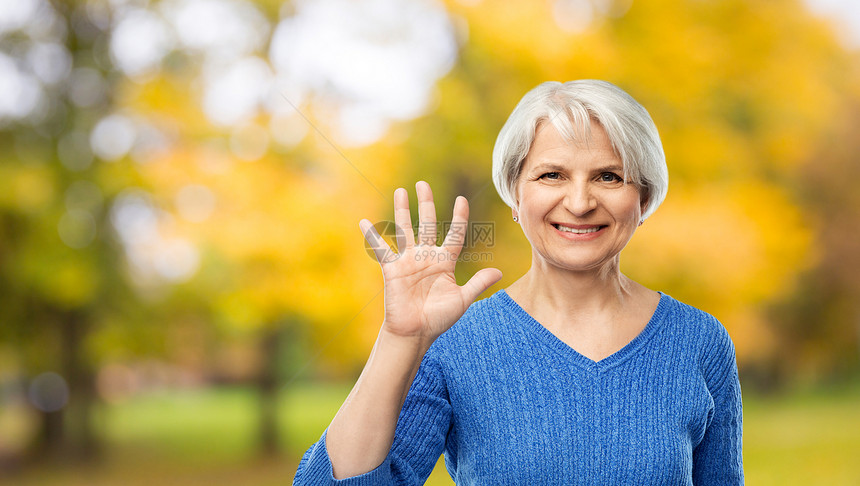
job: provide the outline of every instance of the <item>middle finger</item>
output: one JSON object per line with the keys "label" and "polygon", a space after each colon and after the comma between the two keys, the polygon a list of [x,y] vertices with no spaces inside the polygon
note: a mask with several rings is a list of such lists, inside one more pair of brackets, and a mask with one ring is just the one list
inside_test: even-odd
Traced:
{"label": "middle finger", "polygon": [[432,191],[429,184],[424,181],[419,181],[416,185],[416,190],[418,202],[419,219],[418,220],[418,245],[424,245],[435,246],[437,238],[436,217],[435,206]]}
{"label": "middle finger", "polygon": [[402,253],[414,245],[414,237],[412,227],[411,216],[407,191],[403,188],[398,188],[394,194],[394,209],[395,223],[401,231],[397,235],[398,251]]}

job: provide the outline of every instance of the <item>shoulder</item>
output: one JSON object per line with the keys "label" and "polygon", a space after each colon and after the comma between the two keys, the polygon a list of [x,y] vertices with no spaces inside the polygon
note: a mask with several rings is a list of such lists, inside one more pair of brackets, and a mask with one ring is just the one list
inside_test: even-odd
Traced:
{"label": "shoulder", "polygon": [[684,334],[692,340],[708,345],[724,344],[731,344],[731,339],[726,329],[720,321],[709,313],[678,300],[664,293],[662,298],[666,301],[665,320],[676,332]]}
{"label": "shoulder", "polygon": [[729,369],[735,367],[735,347],[730,335],[724,325],[711,314],[664,294],[667,304],[665,319],[667,326],[671,329],[677,338],[686,342],[697,356],[701,370],[709,382],[716,380]]}
{"label": "shoulder", "polygon": [[491,346],[493,339],[511,325],[511,314],[507,308],[507,299],[504,291],[500,290],[491,296],[473,303],[452,327],[440,336],[431,347],[431,351],[440,355],[460,354],[463,350],[473,350],[477,348],[484,348]]}
{"label": "shoulder", "polygon": [[504,290],[500,290],[489,297],[476,301],[470,305],[463,315],[443,336],[450,339],[473,338],[486,335],[488,331],[488,326],[496,330],[510,322],[512,316],[511,301]]}

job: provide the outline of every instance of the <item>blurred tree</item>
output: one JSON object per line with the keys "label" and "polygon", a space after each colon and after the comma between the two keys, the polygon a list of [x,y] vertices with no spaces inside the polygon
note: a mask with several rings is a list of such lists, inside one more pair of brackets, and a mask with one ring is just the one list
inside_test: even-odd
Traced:
{"label": "blurred tree", "polygon": [[[175,150],[141,168],[141,172],[154,186],[153,194],[165,209],[181,216],[172,220],[170,231],[191,238],[203,252],[199,274],[182,285],[183,306],[194,306],[216,324],[222,337],[233,335],[256,335],[260,343],[255,383],[260,387],[262,420],[261,430],[262,444],[265,450],[274,449],[274,401],[281,380],[293,377],[304,363],[296,363],[288,369],[278,369],[279,341],[307,336],[306,346],[324,346],[326,339],[350,323],[355,313],[375,293],[356,291],[356,282],[372,281],[376,271],[371,260],[365,256],[357,229],[352,236],[345,231],[357,225],[360,212],[369,210],[366,196],[356,199],[355,194],[367,191],[335,173],[320,178],[288,166],[276,156],[268,156],[253,162],[243,162],[222,173],[208,173],[189,161],[200,160],[184,150]],[[169,202],[189,187],[208,187],[216,201],[206,220],[186,219],[189,209]],[[342,355],[335,361],[352,367],[358,351],[350,348],[361,328],[351,327],[338,348],[325,351]],[[303,354],[308,361],[315,356],[307,349]],[[369,201],[374,205],[378,196],[370,195]],[[309,333],[302,329],[310,324]]]}
{"label": "blurred tree", "polygon": [[[19,156],[3,169],[3,183],[2,283],[12,325],[2,330],[27,370],[56,369],[69,383],[73,398],[84,410],[63,427],[59,412],[44,414],[45,437],[61,437],[61,430],[81,427],[83,438],[93,439],[88,420],[95,368],[141,356],[165,356],[222,379],[252,379],[261,392],[260,439],[263,450],[275,449],[275,403],[279,378],[295,377],[316,355],[295,342],[315,343],[328,354],[334,369],[355,366],[372,334],[353,321],[378,320],[381,312],[355,313],[380,295],[381,287],[363,283],[378,277],[375,262],[365,255],[357,229],[358,217],[377,215],[391,190],[386,168],[399,164],[396,148],[383,146],[352,151],[348,158],[327,134],[332,104],[323,95],[313,103],[324,116],[304,114],[310,103],[293,105],[293,91],[268,90],[271,70],[259,56],[271,29],[267,19],[249,3],[240,0],[154,3],[65,2],[55,4],[29,0],[9,17],[23,19],[3,35],[3,47],[22,85],[43,71],[60,70],[53,80],[37,82],[43,106],[5,123],[2,142]],[[235,343],[258,342],[253,353],[231,360],[222,359]],[[297,354],[287,361],[277,357],[284,348]],[[200,348],[211,358],[187,360]],[[194,22],[202,15],[211,21],[201,27]],[[53,341],[66,354],[49,352]],[[48,54],[41,35],[50,36]],[[220,29],[232,32],[226,42]]]}
{"label": "blurred tree", "polygon": [[[141,312],[122,272],[122,250],[111,234],[108,211],[117,192],[136,178],[126,165],[107,167],[95,163],[88,136],[101,118],[115,107],[112,89],[115,80],[99,47],[104,33],[69,3],[25,2],[18,9],[34,8],[42,23],[26,23],[4,22],[5,31],[0,33],[0,55],[6,79],[11,83],[14,110],[2,112],[0,138],[6,156],[0,171],[0,305],[4,310],[0,335],[20,359],[29,377],[29,399],[39,414],[39,431],[32,452],[50,455],[91,457],[98,448],[93,426],[95,360],[88,340],[94,328],[119,316],[130,325]],[[52,378],[44,372],[57,372],[59,379]]]}
{"label": "blurred tree", "polygon": [[[313,349],[325,350],[327,367],[340,373],[354,368],[377,330],[381,309],[362,314],[363,306],[381,295],[376,263],[365,254],[357,226],[358,218],[380,216],[392,190],[388,172],[402,163],[398,148],[386,144],[349,150],[347,156],[338,145],[343,128],[331,123],[344,117],[338,113],[337,93],[297,94],[271,82],[271,68],[259,55],[266,42],[251,43],[238,52],[217,31],[210,37],[193,29],[183,32],[187,3],[164,14],[164,22],[172,22],[182,43],[163,56],[160,67],[142,77],[128,71],[116,89],[124,107],[169,134],[168,148],[154,153],[135,168],[148,191],[123,194],[114,205],[119,234],[132,261],[148,263],[134,272],[139,292],[159,294],[169,285],[168,297],[158,302],[171,323],[181,316],[196,315],[216,342],[209,370],[218,379],[251,380],[260,390],[260,445],[265,452],[275,450],[275,404],[280,380],[294,378],[315,356]],[[196,14],[223,15],[226,7],[233,9],[222,20],[229,24],[235,17],[252,18],[255,31],[270,31],[267,21],[258,17],[249,2],[210,2],[212,10]],[[123,216],[142,212],[153,220],[150,238],[141,238],[133,223],[123,223]],[[234,344],[257,343],[255,351],[238,359],[221,359]],[[286,368],[279,356],[285,348],[299,352]],[[119,19],[112,35],[119,36],[124,22]],[[169,256],[161,264],[156,251]],[[308,349],[295,345],[303,339]],[[360,326],[371,320],[375,326]]]}
{"label": "blurred tree", "polygon": [[772,379],[784,379],[792,374],[806,381],[851,377],[860,372],[860,259],[857,242],[860,237],[860,195],[853,186],[860,174],[857,156],[860,151],[860,140],[857,136],[860,126],[860,93],[849,93],[843,109],[834,114],[834,124],[802,169],[802,178],[795,187],[809,212],[815,215],[815,243],[816,265],[805,274],[801,284],[792,297],[773,306],[773,318],[780,343],[780,359],[759,372]]}

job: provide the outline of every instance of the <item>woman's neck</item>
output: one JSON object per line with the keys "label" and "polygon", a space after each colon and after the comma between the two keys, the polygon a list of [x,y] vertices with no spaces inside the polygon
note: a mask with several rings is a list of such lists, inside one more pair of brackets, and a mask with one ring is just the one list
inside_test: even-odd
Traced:
{"label": "woman's neck", "polygon": [[604,267],[586,271],[573,271],[552,266],[538,260],[534,261],[529,271],[506,290],[513,299],[532,315],[539,315],[552,320],[559,317],[575,321],[579,315],[589,321],[600,320],[619,313],[633,301],[645,288],[629,279],[620,272],[619,261],[617,257],[613,262],[608,262]]}

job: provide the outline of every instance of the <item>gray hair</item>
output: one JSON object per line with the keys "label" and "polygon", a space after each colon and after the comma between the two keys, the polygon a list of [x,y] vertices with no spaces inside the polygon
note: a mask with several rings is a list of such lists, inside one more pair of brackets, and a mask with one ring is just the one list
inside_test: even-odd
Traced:
{"label": "gray hair", "polygon": [[668,187],[668,172],[661,141],[656,127],[647,110],[622,89],[608,82],[597,80],[578,80],[564,83],[556,82],[544,82],[526,94],[513,111],[498,135],[493,153],[493,180],[499,195],[510,208],[517,208],[516,184],[540,123],[548,121],[568,140],[588,139],[590,121],[594,120],[602,126],[624,167],[624,179],[639,185],[643,199],[647,198],[647,205],[642,214],[643,220],[651,215],[664,200]]}

